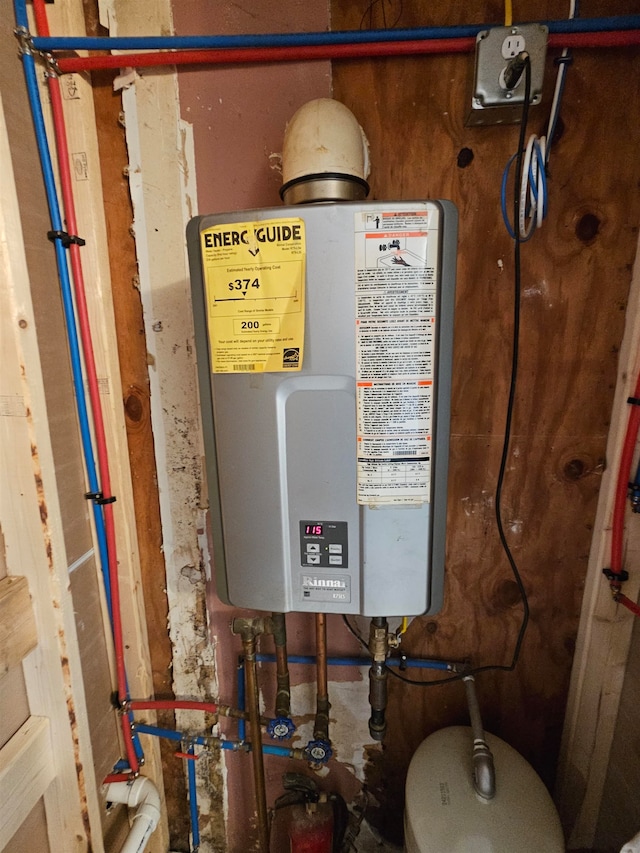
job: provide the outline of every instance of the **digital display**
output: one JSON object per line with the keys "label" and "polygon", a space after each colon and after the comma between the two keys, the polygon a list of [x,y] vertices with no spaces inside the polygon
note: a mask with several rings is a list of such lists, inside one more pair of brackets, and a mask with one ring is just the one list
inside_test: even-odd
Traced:
{"label": "digital display", "polygon": [[307,524],[304,529],[305,535],[312,535],[323,536],[323,525],[319,524]]}

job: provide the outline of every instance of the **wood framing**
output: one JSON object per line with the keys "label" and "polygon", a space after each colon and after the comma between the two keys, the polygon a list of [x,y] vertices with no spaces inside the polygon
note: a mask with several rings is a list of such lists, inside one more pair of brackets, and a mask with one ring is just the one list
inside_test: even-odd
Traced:
{"label": "wood framing", "polygon": [[0,677],[21,661],[37,644],[37,635],[34,616],[26,578],[20,576],[3,578],[0,582]]}
{"label": "wood framing", "polygon": [[[214,646],[210,638],[205,607],[205,585],[208,568],[206,528],[206,499],[203,486],[202,445],[195,370],[188,267],[184,235],[187,221],[196,212],[195,173],[190,126],[180,120],[177,76],[168,68],[157,74],[124,73],[115,83],[122,94],[128,156],[128,173],[133,206],[140,293],[143,310],[151,396],[150,403],[158,483],[169,616],[169,631],[174,650],[172,674],[175,695],[204,699],[217,698],[218,688]],[[216,752],[197,761],[198,801],[203,852],[224,849],[223,760]],[[148,0],[134,5],[118,0],[100,3],[102,23],[116,36],[166,34],[172,32],[171,3]],[[178,730],[198,730],[204,724],[201,713],[177,712]]]}
{"label": "wood framing", "polygon": [[[8,574],[23,574],[34,593],[34,612],[39,642],[23,664],[31,715],[48,718],[50,748],[46,750],[53,776],[43,789],[49,842],[52,853],[81,853],[92,847],[95,853],[103,853],[98,800],[92,773],[93,760],[85,710],[86,706],[65,553],[37,341],[12,164],[4,118],[0,103],[0,240],[0,397],[11,402],[0,417],[0,468],[3,473],[3,486],[0,490],[0,521],[5,543]],[[19,803],[11,808],[14,815],[22,814]]]}
{"label": "wood framing", "polygon": [[[112,491],[117,498],[114,508],[119,570],[120,600],[129,691],[133,697],[149,697],[154,695],[136,530],[133,520],[136,514],[131,479],[111,286],[102,184],[91,82],[88,75],[63,75],[60,81],[69,151],[78,229],[86,244],[82,250],[85,287],[109,454]],[[50,29],[53,35],[86,35],[82,0],[68,0],[47,8]],[[154,781],[164,800],[159,744],[156,738],[144,738],[145,763],[143,773]],[[148,846],[150,853],[160,853],[169,847],[166,814],[163,807],[161,821]],[[104,631],[110,632],[105,608],[104,613]],[[147,719],[156,720],[151,713]]]}
{"label": "wood framing", "polygon": [[[624,607],[613,602],[608,584],[602,576],[602,569],[610,565],[611,523],[620,458],[629,415],[628,397],[633,395],[640,366],[640,255],[637,255],[628,305],[625,334],[620,354],[618,377],[607,449],[608,466],[603,478],[585,587],[582,612],[567,707],[557,786],[557,795],[570,849],[590,848],[594,842],[632,635],[634,616]],[[623,590],[626,595],[636,602],[640,591],[640,531],[636,520],[627,508],[628,517],[635,522],[625,528],[625,565],[634,568]]]}
{"label": "wood framing", "polygon": [[0,751],[0,850],[5,849],[11,839],[44,794],[55,776],[55,767],[51,744],[51,737],[49,719],[31,716]]}

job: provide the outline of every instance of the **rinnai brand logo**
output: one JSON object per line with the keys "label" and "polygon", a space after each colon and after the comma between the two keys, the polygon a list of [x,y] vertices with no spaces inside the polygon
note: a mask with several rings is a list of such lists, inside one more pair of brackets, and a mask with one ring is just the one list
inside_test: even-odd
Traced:
{"label": "rinnai brand logo", "polygon": [[[254,229],[254,239],[259,243],[277,243],[298,241],[302,240],[301,225],[282,225],[261,226]],[[250,244],[249,231],[245,230],[232,230],[204,233],[204,244],[206,248],[237,246]]]}
{"label": "rinnai brand logo", "polygon": [[288,348],[283,350],[283,363],[282,361],[283,368],[292,368],[298,366],[300,361],[300,352],[299,348]]}
{"label": "rinnai brand logo", "polygon": [[334,589],[345,590],[346,588],[346,582],[338,579],[332,579],[320,578],[316,576],[303,576],[303,586],[306,587],[316,589],[329,589],[336,590]]}

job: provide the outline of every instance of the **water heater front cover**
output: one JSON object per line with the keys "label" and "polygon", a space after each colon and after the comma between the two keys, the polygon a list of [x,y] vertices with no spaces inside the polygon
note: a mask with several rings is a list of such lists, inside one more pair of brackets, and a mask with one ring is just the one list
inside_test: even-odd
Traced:
{"label": "water heater front cover", "polygon": [[445,201],[318,204],[200,216],[190,222],[187,231],[217,590],[222,600],[240,607],[263,610],[327,612],[376,616],[406,616],[439,610],[443,589],[457,222],[455,206]]}

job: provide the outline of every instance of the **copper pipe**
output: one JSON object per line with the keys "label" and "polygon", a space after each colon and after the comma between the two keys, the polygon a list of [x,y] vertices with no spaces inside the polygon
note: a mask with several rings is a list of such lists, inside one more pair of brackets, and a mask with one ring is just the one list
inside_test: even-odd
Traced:
{"label": "copper pipe", "polygon": [[316,657],[317,679],[317,707],[314,725],[314,739],[329,741],[329,710],[330,706],[328,696],[327,653],[327,645],[326,622],[325,614],[317,613],[315,618],[316,622]]}
{"label": "copper pipe", "polygon": [[256,638],[264,629],[264,623],[262,619],[257,618],[252,620],[233,619],[232,631],[241,635],[245,662],[246,699],[249,716],[249,728],[251,737],[253,770],[259,837],[259,853],[269,853],[269,825],[266,798],[266,790],[262,744],[262,734],[260,720],[256,660]]}
{"label": "copper pipe", "polygon": [[272,613],[271,621],[274,640],[276,657],[277,691],[275,703],[275,717],[290,717],[291,713],[290,694],[290,679],[288,667],[286,628],[285,613]]}

